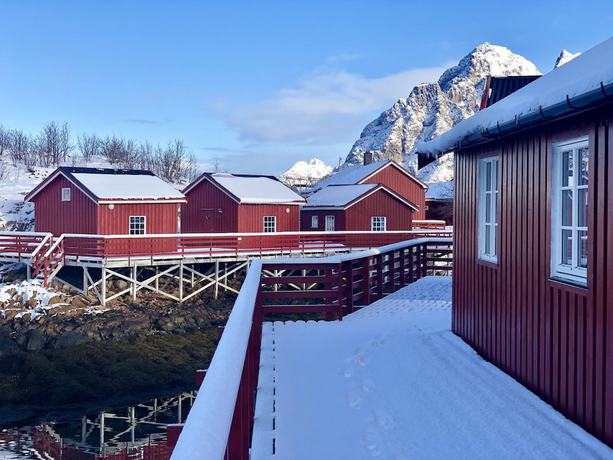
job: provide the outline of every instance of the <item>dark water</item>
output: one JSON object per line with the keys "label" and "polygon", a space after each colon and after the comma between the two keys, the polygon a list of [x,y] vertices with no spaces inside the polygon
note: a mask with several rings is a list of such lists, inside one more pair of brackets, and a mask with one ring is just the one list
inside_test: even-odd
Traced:
{"label": "dark water", "polygon": [[[96,413],[78,414],[63,417],[61,421],[49,421],[45,423],[49,432],[65,446],[77,447],[85,451],[100,453],[110,453],[121,448],[141,445],[165,439],[167,424],[184,422],[195,397],[195,392],[185,392],[168,398],[147,400],[133,406],[123,407]],[[26,426],[14,430],[0,432],[0,460],[36,459],[41,458],[32,447],[32,427]]]}

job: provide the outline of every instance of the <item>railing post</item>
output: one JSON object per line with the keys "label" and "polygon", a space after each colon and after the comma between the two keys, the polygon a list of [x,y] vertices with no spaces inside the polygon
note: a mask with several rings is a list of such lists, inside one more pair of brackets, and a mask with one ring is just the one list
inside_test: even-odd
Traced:
{"label": "railing post", "polygon": [[383,260],[383,255],[379,253],[376,257],[377,280],[377,298],[379,299],[383,298],[384,289]]}
{"label": "railing post", "polygon": [[348,313],[354,313],[353,296],[353,263],[354,262],[350,261],[345,262],[346,282],[345,293],[347,300],[347,305]]}
{"label": "railing post", "polygon": [[343,295],[345,294],[345,290],[343,284],[343,268],[344,264],[339,262],[338,267],[338,279],[337,283],[338,287],[337,292],[337,319],[342,321],[343,315]]}
{"label": "railing post", "polygon": [[406,284],[405,268],[406,248],[403,248],[399,250],[400,256],[400,275],[399,280],[400,286],[398,287],[404,287]]}
{"label": "railing post", "polygon": [[371,298],[371,294],[370,289],[371,285],[370,280],[370,257],[365,257],[363,260],[362,274],[363,278],[362,282],[363,284],[363,297],[364,301],[363,303],[365,306],[370,304]]}

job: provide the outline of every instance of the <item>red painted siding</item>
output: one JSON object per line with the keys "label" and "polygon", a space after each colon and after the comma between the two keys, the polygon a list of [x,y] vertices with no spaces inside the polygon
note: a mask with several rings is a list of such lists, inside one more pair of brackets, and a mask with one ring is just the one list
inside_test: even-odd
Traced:
{"label": "red painted siding", "polygon": [[181,215],[181,231],[184,233],[221,233],[238,232],[239,225],[238,212],[238,203],[233,199],[214,185],[205,177],[203,180],[186,194],[187,199],[187,203],[182,206]]}
{"label": "red painted siding", "polygon": [[146,216],[146,234],[174,234],[178,233],[178,207],[181,205],[174,203],[147,203],[145,204],[115,204],[112,210],[107,203],[98,206],[98,233],[106,235],[115,234],[113,235],[129,234],[129,216]]}
{"label": "red painted siding", "polygon": [[[35,231],[48,232],[58,235],[65,233],[74,233],[95,234],[97,230],[97,204],[95,203],[62,175],[59,175],[54,179],[34,197],[35,213]],[[65,187],[71,188],[71,202],[61,202],[61,189]]]}
{"label": "red painted siding", "polygon": [[295,205],[259,204],[240,204],[238,212],[238,232],[263,232],[263,220],[264,216],[276,216],[276,224],[278,232],[300,231],[300,211],[299,206]]}
{"label": "red painted siding", "polygon": [[[383,190],[379,190],[344,210],[332,211],[303,209],[301,213],[301,230],[306,231],[325,231],[325,215],[335,215],[335,231],[371,231],[371,216],[386,216],[387,230],[411,230],[413,216],[415,211]],[[311,219],[312,215],[318,215],[318,229],[311,228]]]}
{"label": "red painted siding", "polygon": [[367,184],[375,183],[384,185],[389,189],[418,207],[419,211],[416,213],[414,218],[418,220],[426,218],[425,207],[425,189],[414,179],[405,174],[392,165],[390,165],[379,171],[369,178],[361,182]]}
{"label": "red painted siding", "polygon": [[351,231],[367,231],[371,230],[371,216],[386,216],[386,228],[391,231],[398,230],[412,230],[412,221],[415,211],[410,208],[394,197],[382,190],[379,190],[350,207],[346,211],[346,230]]}
{"label": "red painted siding", "polygon": [[[594,112],[491,143],[484,147],[456,152],[456,178],[453,305],[452,328],[482,355],[532,390],[567,416],[610,445],[613,441],[613,292],[610,286],[613,266],[613,132],[610,106],[607,111]],[[580,136],[589,135],[590,163],[588,218],[588,288],[584,289],[549,280],[550,262],[550,186],[552,162],[552,143]],[[477,261],[477,164],[479,155],[500,154],[499,233],[498,265],[485,264]]]}
{"label": "red painted siding", "polygon": [[[331,215],[335,216],[335,231],[345,231],[345,211],[341,210],[319,210],[321,211],[313,210],[307,210],[303,208],[300,214],[301,231],[325,231],[325,216]],[[315,215],[318,216],[318,226],[315,228],[311,226],[311,217]]]}

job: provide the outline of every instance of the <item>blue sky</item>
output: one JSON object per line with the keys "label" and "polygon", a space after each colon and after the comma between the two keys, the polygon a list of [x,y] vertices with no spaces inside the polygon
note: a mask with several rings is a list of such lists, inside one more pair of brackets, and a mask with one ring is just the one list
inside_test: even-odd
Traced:
{"label": "blue sky", "polygon": [[206,169],[216,162],[228,171],[280,173],[298,160],[318,157],[332,164],[345,157],[366,123],[410,91],[415,83],[435,80],[442,70],[485,41],[505,46],[533,61],[543,73],[551,68],[560,50],[583,51],[611,36],[613,29],[613,4],[610,0],[596,1],[463,2],[365,1],[228,1],[224,2],[152,1],[47,1],[3,0],[1,12],[0,41],[0,125],[36,133],[47,120],[67,121],[75,134],[83,132],[123,136],[159,144],[181,137]]}

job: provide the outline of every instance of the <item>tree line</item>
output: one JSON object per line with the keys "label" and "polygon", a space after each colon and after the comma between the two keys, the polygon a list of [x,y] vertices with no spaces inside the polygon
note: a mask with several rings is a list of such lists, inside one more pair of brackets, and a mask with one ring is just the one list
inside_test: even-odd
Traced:
{"label": "tree line", "polygon": [[194,155],[188,152],[183,141],[178,139],[170,142],[165,146],[153,145],[148,142],[140,143],[133,140],[115,136],[101,137],[95,134],[80,134],[74,141],[68,123],[58,123],[53,121],[47,123],[37,135],[26,134],[23,130],[0,127],[0,158],[7,157],[15,167],[21,163],[30,169],[37,167],[57,167],[63,165],[86,166],[95,161],[104,160],[114,167],[129,169],[148,169],[166,181],[175,183],[193,180],[198,172]]}

